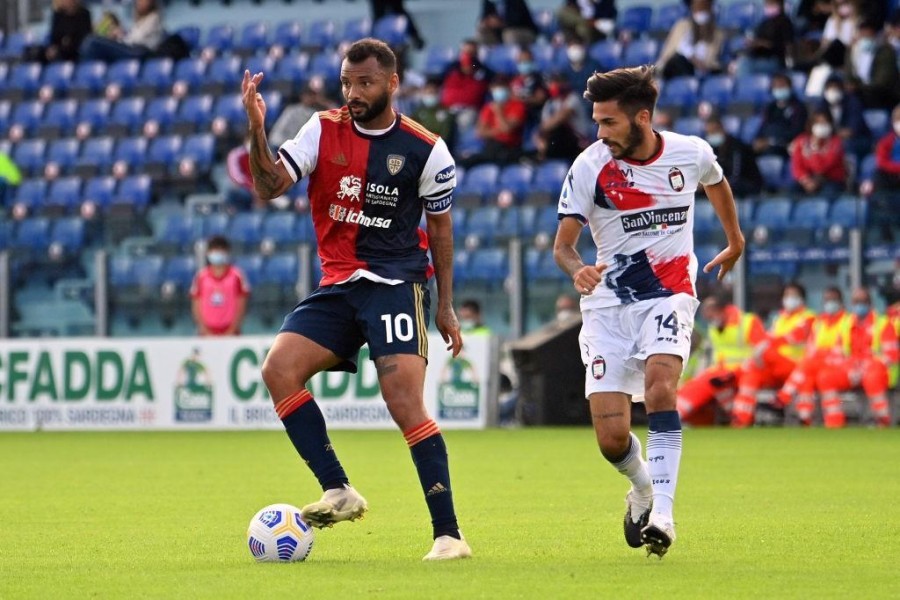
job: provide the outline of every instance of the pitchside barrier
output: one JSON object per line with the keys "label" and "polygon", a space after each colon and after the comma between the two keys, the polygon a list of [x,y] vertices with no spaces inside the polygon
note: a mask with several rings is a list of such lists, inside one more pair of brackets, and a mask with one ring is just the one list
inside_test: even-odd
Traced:
{"label": "pitchside barrier", "polygon": [[[223,338],[166,338],[120,339],[82,338],[6,340],[0,349],[0,431],[75,430],[281,429],[260,373],[260,368],[272,338],[267,335]],[[493,421],[496,392],[496,345],[490,336],[467,336],[463,353],[454,360],[445,349],[445,343],[437,334],[429,336],[429,364],[425,385],[425,405],[443,429],[480,429]],[[336,372],[319,374],[309,384],[330,426],[336,429],[381,429],[394,427],[379,390],[375,368],[366,346],[360,352],[359,373]]]}

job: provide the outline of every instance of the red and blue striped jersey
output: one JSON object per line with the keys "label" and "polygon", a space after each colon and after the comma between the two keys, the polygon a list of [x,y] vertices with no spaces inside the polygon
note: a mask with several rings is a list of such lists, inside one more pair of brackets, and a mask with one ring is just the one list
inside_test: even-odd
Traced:
{"label": "red and blue striped jersey", "polygon": [[355,125],[346,106],[315,114],[301,129],[295,138],[284,143],[278,153],[294,181],[309,176],[308,194],[323,276],[319,284],[325,286],[365,278],[385,283],[424,282],[434,272],[427,259],[428,236],[420,227],[423,210],[436,215],[450,210],[456,181],[454,161],[444,141],[413,120],[398,114],[393,125],[385,131],[367,131]]}

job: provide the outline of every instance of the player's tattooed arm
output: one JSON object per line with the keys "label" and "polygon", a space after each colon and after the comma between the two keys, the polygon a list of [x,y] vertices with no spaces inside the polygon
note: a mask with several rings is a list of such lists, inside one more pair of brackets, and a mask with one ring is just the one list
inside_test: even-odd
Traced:
{"label": "player's tattooed arm", "polygon": [[249,162],[255,190],[258,196],[264,200],[270,200],[283,194],[291,185],[293,181],[281,161],[273,158],[268,146],[266,135],[264,129],[260,128],[250,131],[250,143]]}

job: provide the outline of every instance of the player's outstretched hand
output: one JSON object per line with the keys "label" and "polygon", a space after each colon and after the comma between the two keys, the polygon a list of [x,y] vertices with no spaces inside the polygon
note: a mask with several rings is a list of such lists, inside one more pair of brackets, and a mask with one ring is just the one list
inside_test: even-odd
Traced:
{"label": "player's outstretched hand", "polygon": [[435,320],[435,324],[443,339],[447,344],[447,350],[451,351],[453,357],[456,357],[463,348],[463,341],[461,335],[459,322],[451,305],[438,308]]}
{"label": "player's outstretched hand", "polygon": [[245,70],[242,82],[242,98],[243,104],[248,116],[249,124],[251,129],[257,129],[262,128],[265,120],[266,106],[262,96],[257,90],[259,84],[263,80],[264,74],[261,72],[251,76],[249,70]]}
{"label": "player's outstretched hand", "polygon": [[720,267],[719,271],[717,275],[717,280],[721,281],[728,272],[731,271],[737,261],[740,257],[743,251],[743,247],[730,244],[723,250],[706,265],[702,268],[705,273],[710,273],[714,270],[716,266]]}
{"label": "player's outstretched hand", "polygon": [[586,265],[577,270],[573,276],[573,284],[577,292],[582,295],[590,295],[602,279],[602,275],[607,267],[607,264],[600,263],[596,265]]}

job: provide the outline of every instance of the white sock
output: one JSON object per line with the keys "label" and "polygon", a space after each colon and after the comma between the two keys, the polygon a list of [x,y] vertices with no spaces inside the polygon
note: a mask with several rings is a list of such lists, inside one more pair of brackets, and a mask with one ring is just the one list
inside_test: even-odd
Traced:
{"label": "white sock", "polygon": [[652,413],[649,419],[650,423],[647,446],[647,458],[653,491],[653,505],[652,512],[662,516],[669,520],[673,519],[673,504],[682,449],[682,431],[677,411],[667,411],[660,413]]}
{"label": "white sock", "polygon": [[642,496],[650,496],[653,492],[647,463],[642,459],[642,447],[639,438],[630,432],[630,448],[625,458],[618,462],[612,463],[615,468],[629,479],[637,493]]}

